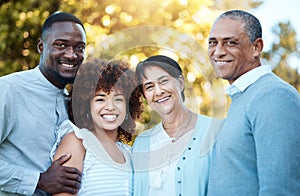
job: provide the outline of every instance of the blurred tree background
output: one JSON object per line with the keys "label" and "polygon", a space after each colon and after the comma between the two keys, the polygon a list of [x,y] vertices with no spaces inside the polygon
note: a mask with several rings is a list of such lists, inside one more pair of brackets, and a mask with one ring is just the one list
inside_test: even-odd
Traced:
{"label": "blurred tree background", "polygon": [[[241,9],[248,10],[258,8],[264,1],[252,0],[155,0],[52,0],[47,1],[33,0],[0,0],[0,76],[14,72],[33,68],[39,63],[39,55],[36,49],[36,44],[41,32],[41,26],[46,17],[57,11],[64,11],[72,13],[79,17],[83,22],[87,32],[88,46],[86,52],[87,59],[92,58],[116,58],[129,61],[133,69],[139,61],[144,60],[147,56],[157,54],[165,54],[177,60],[182,66],[186,80],[186,105],[195,112],[221,118],[225,116],[229,104],[229,100],[224,93],[224,89],[227,83],[216,78],[213,70],[209,63],[206,50],[207,46],[207,39],[213,20],[222,12],[229,9]],[[300,78],[299,74],[291,62],[299,57],[299,43],[296,37],[296,33],[290,23],[280,23],[274,27],[274,43],[270,50],[263,53],[263,60],[272,65],[276,74],[295,87],[300,93]],[[139,125],[139,130],[147,129],[159,121],[158,116],[145,105],[144,120]]]}

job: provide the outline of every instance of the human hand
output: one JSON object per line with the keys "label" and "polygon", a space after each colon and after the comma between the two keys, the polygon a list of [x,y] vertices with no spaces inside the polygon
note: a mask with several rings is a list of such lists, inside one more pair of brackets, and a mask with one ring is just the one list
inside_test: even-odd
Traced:
{"label": "human hand", "polygon": [[65,192],[73,194],[77,193],[80,187],[81,179],[81,172],[76,168],[64,166],[61,166],[71,158],[71,154],[67,154],[62,156],[58,159],[52,163],[52,165],[48,168],[46,172],[40,174],[40,176],[37,187],[38,188],[46,192],[55,194]]}

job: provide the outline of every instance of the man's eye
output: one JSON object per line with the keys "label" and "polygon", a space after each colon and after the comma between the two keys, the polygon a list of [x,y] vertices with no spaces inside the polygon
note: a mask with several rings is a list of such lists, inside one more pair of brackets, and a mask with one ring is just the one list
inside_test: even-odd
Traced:
{"label": "man's eye", "polygon": [[213,41],[209,41],[208,43],[209,47],[216,46],[217,44],[217,42]]}
{"label": "man's eye", "polygon": [[95,102],[103,102],[105,100],[101,98],[98,99],[96,99]]}
{"label": "man's eye", "polygon": [[58,48],[65,48],[67,46],[65,44],[61,43],[57,43],[54,45]]}
{"label": "man's eye", "polygon": [[78,46],[77,49],[81,51],[85,50],[85,46]]}
{"label": "man's eye", "polygon": [[237,43],[233,41],[226,41],[224,44],[228,46],[232,46],[237,45]]}

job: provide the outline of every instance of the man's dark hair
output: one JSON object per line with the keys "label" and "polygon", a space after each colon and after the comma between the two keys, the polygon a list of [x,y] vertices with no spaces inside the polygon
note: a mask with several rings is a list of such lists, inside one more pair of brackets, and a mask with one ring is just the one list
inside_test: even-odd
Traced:
{"label": "man's dark hair", "polygon": [[78,24],[81,25],[85,32],[85,29],[81,20],[72,14],[65,12],[55,12],[55,13],[49,16],[45,21],[42,27],[42,38],[44,38],[46,31],[51,27],[53,23],[60,22],[73,22]]}

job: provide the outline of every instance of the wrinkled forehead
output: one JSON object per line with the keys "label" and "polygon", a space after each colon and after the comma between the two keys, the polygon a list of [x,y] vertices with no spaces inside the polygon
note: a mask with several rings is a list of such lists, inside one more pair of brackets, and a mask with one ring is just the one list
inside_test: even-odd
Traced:
{"label": "wrinkled forehead", "polygon": [[144,78],[148,79],[149,75],[153,75],[161,73],[164,73],[169,75],[173,77],[179,77],[180,74],[181,76],[181,71],[179,70],[175,67],[169,64],[163,62],[155,61],[150,61],[146,62],[143,62],[138,65],[137,72],[138,76],[140,79]]}
{"label": "wrinkled forehead", "polygon": [[229,26],[233,26],[237,27],[244,28],[245,24],[246,23],[242,23],[244,22],[238,19],[228,18],[220,18],[218,19],[214,22],[214,23],[212,27],[212,30],[214,30],[214,29],[222,27],[223,28]]}
{"label": "wrinkled forehead", "polygon": [[215,22],[212,27],[210,32],[209,39],[218,38],[228,38],[239,35],[240,34],[245,32],[244,24],[240,21],[236,20],[233,20],[229,18],[222,18],[215,21]]}

